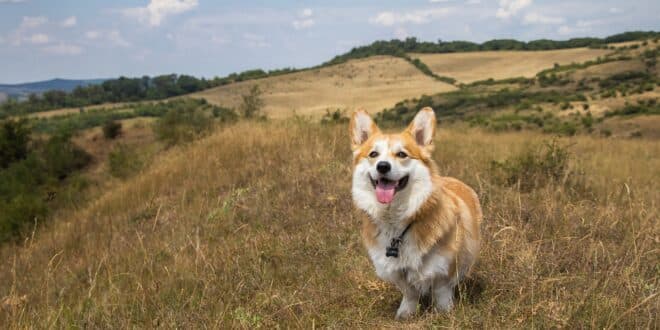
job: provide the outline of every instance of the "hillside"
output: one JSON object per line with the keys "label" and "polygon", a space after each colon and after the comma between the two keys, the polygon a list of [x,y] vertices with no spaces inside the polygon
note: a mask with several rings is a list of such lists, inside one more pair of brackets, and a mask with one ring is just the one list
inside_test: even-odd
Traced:
{"label": "hillside", "polygon": [[390,106],[403,99],[416,97],[422,94],[432,94],[454,90],[454,86],[438,81],[425,75],[412,65],[402,59],[388,56],[376,56],[369,58],[349,61],[341,64],[284,75],[236,83],[214,88],[188,95],[195,98],[204,98],[210,103],[226,107],[235,108],[241,103],[241,95],[245,95],[252,86],[257,85],[262,91],[265,104],[264,112],[270,117],[277,118],[291,116],[292,114],[320,116],[327,110],[364,108],[374,113]]}
{"label": "hillside", "polygon": [[469,83],[490,78],[497,80],[518,77],[534,77],[538,72],[552,67],[556,63],[562,65],[573,63],[580,63],[592,60],[611,52],[610,50],[581,48],[540,51],[492,51],[461,53],[435,54],[425,54],[413,53],[410,57],[418,58],[423,62],[436,74],[452,77],[462,83]]}
{"label": "hillside", "polygon": [[458,177],[476,188],[484,206],[484,246],[474,276],[460,291],[455,309],[447,314],[424,313],[404,325],[392,319],[400,293],[377,279],[359,240],[359,216],[353,212],[350,197],[350,148],[345,126],[290,121],[266,123],[245,122],[224,128],[205,140],[171,150],[154,159],[152,167],[130,180],[118,184],[84,209],[64,211],[48,224],[36,223],[36,231],[24,241],[0,247],[0,286],[0,323],[10,328],[35,327],[211,327],[335,327],[432,327],[437,326],[495,328],[542,327],[653,328],[657,323],[656,258],[659,187],[657,177],[659,144],[654,141],[597,139],[582,137],[559,140],[561,145],[571,144],[567,166],[557,164],[562,179],[544,182],[523,175],[523,185],[507,183],[509,172],[490,165],[495,161],[528,168],[528,176],[541,169],[515,161],[522,156],[543,157],[545,136],[533,132],[498,134],[441,126],[434,156],[443,174]]}

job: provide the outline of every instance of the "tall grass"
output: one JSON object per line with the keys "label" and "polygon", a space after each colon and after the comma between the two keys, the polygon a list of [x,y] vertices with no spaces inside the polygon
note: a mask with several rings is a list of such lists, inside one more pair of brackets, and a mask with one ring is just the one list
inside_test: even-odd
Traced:
{"label": "tall grass", "polygon": [[485,212],[483,249],[473,277],[461,286],[455,308],[447,314],[424,312],[407,324],[392,320],[400,294],[396,289],[378,280],[359,239],[360,218],[351,205],[349,142],[344,125],[319,125],[300,122],[238,123],[188,146],[175,146],[156,158],[150,169],[113,189],[85,209],[65,213],[45,227],[37,224],[33,235],[20,244],[0,246],[0,323],[9,328],[38,327],[126,328],[131,327],[235,327],[242,328],[305,327],[403,327],[504,328],[658,328],[658,219],[660,144],[646,140],[619,141],[581,137],[570,138],[572,155],[564,166],[584,173],[588,193],[569,193],[562,180],[551,180],[526,191],[494,179],[490,163],[516,159],[532,147],[543,145],[546,137],[536,133],[492,134],[473,129],[443,129],[437,138],[435,156],[442,173],[463,179],[478,191]]}

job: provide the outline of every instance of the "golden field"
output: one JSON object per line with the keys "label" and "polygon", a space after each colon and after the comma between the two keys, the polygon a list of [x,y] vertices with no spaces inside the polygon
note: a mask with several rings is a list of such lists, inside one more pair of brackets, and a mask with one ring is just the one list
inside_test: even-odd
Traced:
{"label": "golden field", "polygon": [[417,97],[423,94],[432,94],[454,90],[456,87],[436,80],[424,74],[403,59],[386,56],[376,56],[369,58],[349,61],[345,63],[317,69],[312,69],[296,73],[242,82],[214,88],[189,95],[192,97],[203,98],[213,104],[234,108],[241,104],[241,95],[246,94],[252,86],[258,85],[262,92],[265,104],[264,111],[267,116],[273,118],[289,117],[293,114],[321,116],[327,110],[363,108],[374,113],[390,107],[404,99]]}
{"label": "golden field", "polygon": [[436,54],[410,54],[414,58],[419,58],[422,62],[426,63],[431,70],[438,75],[451,77],[463,83],[467,83],[492,78],[496,80],[518,77],[533,77],[542,70],[552,68],[555,63],[561,64],[580,63],[595,59],[611,52],[611,50],[580,48],[543,51],[491,51],[460,53]]}
{"label": "golden field", "polygon": [[499,181],[490,163],[512,158],[547,141],[550,136],[532,132],[490,133],[461,126],[444,127],[441,123],[434,156],[442,173],[465,181],[478,192],[484,209],[483,249],[472,278],[459,288],[456,306],[449,314],[435,314],[422,309],[417,317],[405,323],[392,320],[400,298],[398,290],[378,280],[358,236],[360,217],[353,209],[350,194],[350,151],[346,125],[322,125],[299,119],[261,123],[243,122],[219,128],[211,136],[188,145],[177,146],[155,157],[151,166],[128,181],[114,183],[98,199],[81,208],[62,211],[46,225],[36,222],[33,233],[20,242],[0,246],[0,323],[5,328],[52,328],[75,327],[98,328],[275,328],[356,328],[429,328],[659,328],[658,247],[660,240],[657,203],[660,198],[660,144],[655,140],[618,140],[580,136],[558,140],[572,155],[563,178],[526,190],[527,178],[509,186]]}

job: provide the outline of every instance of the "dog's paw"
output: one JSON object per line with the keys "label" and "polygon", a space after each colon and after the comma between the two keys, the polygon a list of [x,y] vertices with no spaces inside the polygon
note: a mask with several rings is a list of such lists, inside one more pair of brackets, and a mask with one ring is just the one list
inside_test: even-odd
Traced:
{"label": "dog's paw", "polygon": [[433,309],[436,313],[440,313],[449,312],[453,307],[453,301],[450,300],[445,302],[440,303],[436,302],[433,307]]}
{"label": "dog's paw", "polygon": [[416,311],[417,305],[416,303],[411,303],[403,301],[402,302],[396,313],[396,317],[395,315],[396,320],[405,320],[410,318],[414,315]]}
{"label": "dog's paw", "polygon": [[451,310],[453,306],[453,287],[447,286],[443,287],[440,287],[435,290],[434,295],[434,312],[447,312]]}

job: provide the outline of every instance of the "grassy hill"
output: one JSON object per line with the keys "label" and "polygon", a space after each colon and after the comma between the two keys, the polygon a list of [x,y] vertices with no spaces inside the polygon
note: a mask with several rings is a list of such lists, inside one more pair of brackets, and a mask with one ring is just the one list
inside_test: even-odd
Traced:
{"label": "grassy hill", "polygon": [[[527,157],[544,159],[549,151],[538,133],[496,134],[441,126],[434,156],[443,174],[458,177],[475,187],[482,201],[485,213],[483,250],[473,278],[461,287],[455,310],[444,315],[425,312],[405,325],[392,319],[400,293],[377,279],[358,237],[359,217],[352,209],[350,198],[350,153],[346,127],[289,121],[276,123],[242,123],[225,128],[198,143],[169,150],[154,160],[152,167],[133,179],[116,185],[83,209],[63,211],[47,224],[38,223],[24,241],[0,247],[0,292],[3,296],[0,322],[8,327],[244,327],[424,327],[439,326],[499,328],[524,327],[653,327],[657,322],[657,202],[660,190],[657,178],[659,143],[646,140],[615,140],[581,137],[558,141],[573,156],[543,165],[521,161]],[[560,172],[556,180],[545,176],[544,165]]]}
{"label": "grassy hill", "polygon": [[326,110],[366,108],[373,113],[393,105],[400,100],[426,94],[431,94],[455,90],[454,86],[433,79],[425,75],[412,65],[402,59],[388,56],[377,56],[369,58],[349,61],[341,64],[284,75],[247,81],[214,88],[188,95],[195,98],[203,98],[213,104],[234,108],[240,105],[242,96],[255,84],[262,90],[265,104],[264,111],[269,117],[278,118],[290,116],[294,113],[301,115],[312,115],[319,118]]}

